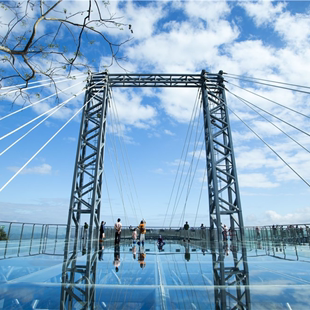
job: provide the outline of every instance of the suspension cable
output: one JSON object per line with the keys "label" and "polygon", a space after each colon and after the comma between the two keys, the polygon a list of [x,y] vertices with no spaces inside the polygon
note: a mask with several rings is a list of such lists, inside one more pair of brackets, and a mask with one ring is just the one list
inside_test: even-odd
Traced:
{"label": "suspension cable", "polygon": [[290,139],[300,146],[302,148],[309,153],[310,153],[310,150],[309,150],[292,137],[289,135],[279,127],[275,124],[269,120],[264,116],[248,104],[246,103],[244,99],[238,96],[231,92],[232,91],[226,90],[230,93],[235,96],[248,107],[254,111],[255,112],[272,125],[280,131]]}
{"label": "suspension cable", "polygon": [[[282,86],[274,85],[266,83],[259,82],[244,78],[230,77],[228,78],[231,78],[241,80],[242,80],[258,84],[268,86],[282,89],[289,90],[302,93],[309,94],[310,94],[310,92],[286,87]],[[225,80],[223,81],[227,82],[229,81]]]}
{"label": "suspension cable", "polygon": [[[37,88],[49,85],[51,86],[52,84],[52,82],[47,82],[49,83],[45,83],[43,84],[37,85],[23,89],[23,91],[26,91]],[[20,89],[13,89],[15,90],[11,90],[5,93],[0,93],[0,96],[4,96],[9,94],[12,93],[19,92],[22,90]],[[64,79],[62,80],[53,82],[56,83],[54,84],[64,82],[68,81],[68,79]],[[78,79],[82,78],[85,76],[81,76],[79,77],[78,78]]]}
{"label": "suspension cable", "polygon": [[[110,160],[114,175],[116,182],[121,198],[123,208],[126,222],[128,225],[128,218],[125,206],[125,204],[123,190],[121,182],[121,178],[118,172],[118,176],[119,180],[117,178],[114,166],[112,160],[112,156],[111,156],[109,148],[108,147],[108,151],[110,159]],[[119,173],[119,168],[118,171]]]}
{"label": "suspension cable", "polygon": [[[169,226],[171,227],[172,220],[175,214],[177,208],[178,198],[182,181],[183,177],[183,174],[187,157],[190,144],[190,142],[189,142],[191,138],[194,126],[194,121],[196,117],[196,112],[197,114],[199,103],[198,105],[199,90],[198,90],[196,98],[196,101],[193,108],[193,112],[192,115],[193,117],[189,125],[188,129],[190,129],[188,141],[188,143],[185,139],[184,147],[182,151],[181,160],[182,161],[183,152],[185,148],[186,143],[187,143],[187,147],[185,157],[183,163],[181,174],[178,186],[177,192],[175,197],[175,201],[170,220],[170,222]],[[179,167],[180,165],[181,161],[180,163],[179,161]],[[176,176],[177,178],[178,174],[178,172]]]}
{"label": "suspension cable", "polygon": [[310,118],[310,116],[307,115],[300,112],[296,110],[279,103],[273,100],[269,99],[268,98],[251,91],[247,89],[241,87],[233,83],[227,81],[229,84],[239,88],[240,89],[241,89],[257,96],[268,101],[276,104],[291,111],[303,116],[307,118]]}
{"label": "suspension cable", "polygon": [[[142,218],[144,218],[141,206],[139,199],[139,197],[137,191],[135,182],[132,171],[129,158],[127,149],[124,142],[123,136],[121,136],[121,140],[122,139],[125,152],[125,154],[128,164],[129,169],[132,182],[134,189],[138,204],[138,207]],[[119,118],[117,109],[116,109],[116,113],[118,121],[119,127],[120,125],[120,120]],[[112,97],[114,102],[115,108],[116,108],[115,100],[114,99],[114,95],[112,91]]]}
{"label": "suspension cable", "polygon": [[194,223],[194,228],[196,225],[196,223],[199,210],[200,206],[201,199],[202,195],[203,188],[205,181],[206,174],[207,170],[207,167],[205,167],[203,178],[202,184],[199,197],[198,205],[196,211],[196,213]]}
{"label": "suspension cable", "polygon": [[191,119],[190,117],[190,122],[188,126],[186,135],[183,147],[181,154],[181,159],[179,162],[177,172],[174,181],[168,204],[168,207],[167,207],[164,219],[163,226],[165,226],[165,223],[166,219],[170,206],[176,183],[178,177],[181,164],[181,160],[182,160],[186,144],[188,137],[190,131],[191,125],[194,119],[195,106],[197,99],[199,95],[199,89],[196,96],[196,97],[194,106],[192,112]]}
{"label": "suspension cable", "polygon": [[[184,206],[180,220],[179,225],[180,227],[181,223],[181,219],[183,223],[184,222],[184,218],[187,205],[188,198],[193,184],[194,178],[196,174],[198,165],[200,160],[203,148],[204,145],[202,144],[201,150],[200,150],[198,159],[197,160],[193,176],[192,179],[190,176],[188,182],[188,187],[186,196]],[[203,127],[200,134],[200,138],[201,136],[204,128]],[[193,162],[194,157],[193,155],[192,161]],[[192,162],[191,164],[192,167]]]}
{"label": "suspension cable", "polygon": [[[29,82],[28,85],[31,85],[40,83],[50,81],[52,84],[54,80],[58,81],[58,79],[63,79],[63,77],[56,77],[52,79],[51,78],[43,80],[36,81],[32,82]],[[0,90],[12,88],[22,86],[26,86],[26,84],[16,84],[18,85],[14,85],[2,87],[1,86]],[[86,72],[87,73],[82,73],[75,76],[73,77],[77,78],[77,76],[84,75],[88,73]],[[69,79],[67,76],[67,80]]]}
{"label": "suspension cable", "polygon": [[[36,128],[44,122],[54,114],[58,111],[65,105],[69,102],[65,102],[57,106],[57,108],[45,117],[45,118],[35,125],[23,135],[10,145],[4,150],[0,153],[0,157],[1,156],[5,153],[11,148],[25,137]],[[72,97],[71,99],[75,98],[76,97]]]}
{"label": "suspension cable", "polygon": [[248,125],[230,108],[227,106],[228,109],[244,124],[252,133],[268,147],[283,163],[290,169],[309,187],[310,187],[310,184],[295,170],[274,150],[270,145],[266,142]]}
{"label": "suspension cable", "polygon": [[[2,192],[18,175],[41,151],[58,135],[71,121],[71,120],[75,118],[78,114],[88,103],[92,98],[91,98],[79,109],[78,109],[76,113],[73,114],[65,124],[61,126],[61,128],[57,130],[51,138],[40,148],[14,175],[0,188],[0,192]],[[99,90],[96,94],[100,92],[100,90]],[[103,78],[100,82],[104,80]],[[90,89],[91,87],[87,88]],[[85,88],[84,91],[86,90]]]}
{"label": "suspension cable", "polygon": [[[115,157],[116,159],[118,170],[119,180],[120,178],[120,184],[122,181],[124,185],[126,184],[124,181],[124,180],[121,173],[120,174],[121,168],[117,154],[116,141],[115,142],[116,139],[114,135],[112,141],[113,139],[114,145],[113,143]],[[129,189],[131,196],[128,195],[128,193],[127,193],[128,199],[134,214],[136,218],[137,223],[138,221],[138,219],[134,205],[133,198],[131,191],[130,185],[129,183],[128,176],[126,168],[125,169],[126,173],[125,173],[127,177]],[[118,129],[115,108],[116,110],[116,108],[113,103],[113,100],[112,102],[112,106],[111,121],[113,121],[113,115],[114,117],[113,128],[116,127],[116,133]],[[124,162],[124,166],[125,168],[125,164],[123,155],[122,153],[123,164]],[[121,141],[119,138],[119,142],[121,148]],[[120,132],[119,135],[121,134]]]}
{"label": "suspension cable", "polygon": [[[135,193],[137,200],[138,206],[140,213],[142,219],[143,215],[139,200],[139,199],[136,188],[135,181],[133,175],[129,158],[126,146],[123,137],[123,135],[121,135],[121,131],[120,120],[112,89],[111,90],[111,95],[113,103],[114,111],[117,122],[116,122],[118,126],[119,130],[119,134],[118,136],[121,153],[123,161],[129,188],[130,193],[133,205],[134,206],[135,205],[133,196],[132,194],[131,183],[128,177],[128,175],[126,161],[127,160],[128,167],[131,179]],[[135,209],[135,213],[136,215],[136,211]],[[125,152],[125,157],[124,155]]]}
{"label": "suspension cable", "polygon": [[[34,106],[35,105],[48,99],[58,94],[55,92],[47,97],[43,98],[40,100],[30,104],[26,106],[8,114],[0,118],[0,121],[18,113],[23,111],[24,110]],[[84,81],[81,81],[69,87],[68,87],[61,91],[62,92],[63,92],[78,85],[82,83],[84,83]]]}
{"label": "suspension cable", "polygon": [[[199,161],[201,156],[203,145],[203,143],[198,157],[193,175],[191,178],[193,164],[195,156],[198,146],[198,142],[200,141],[202,133],[204,128],[202,128],[198,138],[198,132],[201,116],[200,118],[198,114],[198,120],[196,129],[196,133],[194,145],[194,150],[192,154],[192,157],[189,170],[188,184],[186,197],[185,200],[183,211],[180,218],[179,227],[183,221],[184,222],[185,211],[187,206],[187,203],[190,192],[196,173]],[[179,198],[179,202],[180,201],[181,195]],[[185,183],[185,181],[183,187],[184,189]],[[183,189],[182,190],[183,193]]]}
{"label": "suspension cable", "polygon": [[[310,136],[310,134],[299,128],[278,117],[275,115],[263,109],[247,100],[240,97],[239,96],[232,93],[233,95],[239,99],[240,98],[244,101],[248,103],[253,106],[254,106],[258,109],[273,117],[286,124],[295,129],[308,136]],[[226,87],[224,88],[231,93]],[[222,87],[221,87],[221,88],[225,89]]]}
{"label": "suspension cable", "polygon": [[46,111],[29,121],[25,123],[19,127],[6,134],[1,137],[0,136],[0,141],[25,127],[43,116],[57,109],[58,109],[59,106],[63,106],[64,105],[68,102],[75,98],[79,95],[86,91],[86,90],[84,87],[83,90],[82,90],[68,99],[64,101],[60,104]]}
{"label": "suspension cable", "polygon": [[295,86],[296,87],[310,89],[310,87],[309,86],[305,86],[294,84],[283,82],[271,80],[259,78],[252,77],[241,75],[239,75],[227,73],[224,72],[224,73],[226,76],[235,77],[243,77],[243,78],[256,80],[268,82],[279,84],[291,86]]}
{"label": "suspension cable", "polygon": [[106,174],[104,174],[104,178],[106,186],[108,198],[110,209],[112,217],[113,224],[115,221],[116,223],[116,219],[115,219],[113,214],[113,210],[110,197],[108,186],[108,183],[106,179]]}

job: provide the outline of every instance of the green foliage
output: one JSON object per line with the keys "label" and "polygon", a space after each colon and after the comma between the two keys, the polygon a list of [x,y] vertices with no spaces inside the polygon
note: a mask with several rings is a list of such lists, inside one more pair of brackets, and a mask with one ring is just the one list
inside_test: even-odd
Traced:
{"label": "green foliage", "polygon": [[48,44],[48,47],[51,48],[57,48],[60,46],[57,44]]}
{"label": "green foliage", "polygon": [[78,56],[76,57],[83,57],[84,55],[79,51],[77,52],[76,52],[73,54]]}
{"label": "green foliage", "polygon": [[0,240],[8,240],[8,238],[6,232],[5,232],[3,227],[0,227]]}

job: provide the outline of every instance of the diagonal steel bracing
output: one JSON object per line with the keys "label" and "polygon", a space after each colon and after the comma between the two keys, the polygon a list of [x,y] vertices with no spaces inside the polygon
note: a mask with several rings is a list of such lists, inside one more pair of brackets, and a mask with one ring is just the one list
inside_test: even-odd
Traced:
{"label": "diagonal steel bracing", "polygon": [[[98,241],[102,187],[102,180],[103,172],[107,109],[109,102],[109,95],[107,79],[107,75],[103,75],[100,80],[101,86],[95,88],[93,79],[89,79],[87,86],[88,89],[85,96],[83,113],[81,122],[79,139],[74,172],[68,219],[62,278],[63,286],[62,285],[61,309],[72,309],[74,300],[80,303],[85,308],[92,308],[94,300],[95,288]],[[82,262],[77,263],[77,257],[79,243],[82,231],[84,235],[84,251],[86,251],[86,262]],[[81,215],[88,224],[88,230],[80,230]],[[76,283],[85,285],[82,289],[81,286],[77,289]]]}
{"label": "diagonal steel bracing", "polygon": [[[248,287],[249,283],[244,231],[241,203],[232,138],[225,94],[225,88],[223,81],[222,72],[220,71],[217,77],[217,89],[209,88],[207,81],[207,74],[202,70],[202,75],[206,81],[202,84],[202,99],[205,133],[205,138],[208,184],[210,225],[212,242],[217,240],[218,248],[214,246],[213,255],[213,269],[215,289],[215,303],[219,309],[226,309],[228,303],[236,302],[236,309],[250,309],[250,297]],[[223,234],[224,230],[223,226],[225,222],[230,224],[230,230],[231,246],[233,249],[233,263],[226,263],[224,253],[225,249],[228,245],[226,238]],[[238,240],[241,245],[241,252],[236,249]],[[236,288],[235,295],[230,288],[233,284]]]}
{"label": "diagonal steel bracing", "polygon": [[[204,123],[209,201],[210,223],[213,239],[219,241],[219,247],[214,250],[213,259],[213,267],[215,287],[222,287],[215,292],[215,301],[219,309],[226,309],[227,300],[235,300],[240,309],[249,304],[249,293],[244,288],[248,283],[246,257],[245,250],[235,252],[232,266],[228,266],[223,257],[222,223],[226,221],[231,225],[233,242],[237,242],[237,230],[239,241],[244,242],[244,230],[233,145],[222,74],[213,74],[202,71],[202,74],[108,74],[107,72],[95,74],[89,77],[85,98],[75,165],[71,197],[69,210],[62,278],[61,308],[71,309],[76,301],[85,309],[94,307],[95,293],[94,286],[96,279],[96,270],[99,230],[105,138],[106,128],[106,118],[110,97],[110,88],[117,87],[188,87],[201,89]],[[77,262],[82,229],[81,219],[82,215],[84,220],[86,215],[88,224],[87,243],[84,235],[83,250],[86,254],[86,260]],[[225,287],[235,285],[236,289],[235,294]]]}

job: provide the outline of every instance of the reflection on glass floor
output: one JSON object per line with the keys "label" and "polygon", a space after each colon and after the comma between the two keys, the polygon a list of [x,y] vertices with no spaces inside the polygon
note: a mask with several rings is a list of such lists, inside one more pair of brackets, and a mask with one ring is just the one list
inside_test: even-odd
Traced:
{"label": "reflection on glass floor", "polygon": [[[221,304],[215,295],[225,291],[227,309],[308,309],[310,302],[309,292],[310,276],[309,272],[310,252],[309,243],[285,242],[277,239],[268,241],[252,240],[246,241],[247,259],[249,272],[246,276],[249,284],[248,288],[249,300],[242,296],[242,302],[236,302],[236,290],[239,285],[241,294],[245,292],[242,282],[230,281],[226,279],[230,286],[221,286],[214,275],[215,257],[211,254],[218,253],[216,259],[222,258],[227,266],[234,266],[234,252],[242,252],[241,244],[224,243],[223,248],[219,250],[218,245],[206,241],[196,241],[186,242],[168,239],[162,250],[159,250],[154,240],[148,240],[144,247],[134,246],[128,241],[122,241],[119,247],[108,241],[100,243],[99,250],[93,257],[96,261],[95,285],[78,283],[78,276],[72,282],[68,278],[66,285],[62,285],[63,279],[63,255],[41,255],[8,258],[0,261],[0,309],[59,309],[62,305],[64,309],[81,309],[85,308],[106,309],[222,309]],[[85,264],[87,257],[80,252],[76,260],[76,268]],[[64,296],[63,287],[71,288],[74,295]],[[87,303],[83,300],[88,285],[90,295]]]}

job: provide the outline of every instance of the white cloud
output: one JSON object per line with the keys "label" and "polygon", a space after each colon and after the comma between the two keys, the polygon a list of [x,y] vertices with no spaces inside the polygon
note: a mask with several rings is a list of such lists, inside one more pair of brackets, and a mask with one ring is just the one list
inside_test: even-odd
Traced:
{"label": "white cloud", "polygon": [[295,224],[302,223],[309,223],[310,221],[310,207],[307,207],[303,208],[299,208],[295,210],[291,213],[283,214],[277,213],[277,212],[273,210],[269,210],[265,212],[266,217],[269,223],[284,224],[290,224],[297,223]]}
{"label": "white cloud", "polygon": [[189,162],[187,161],[182,160],[178,159],[177,159],[172,162],[167,162],[168,165],[173,166],[189,165]]}
{"label": "white cloud", "polygon": [[282,13],[284,8],[285,8],[286,4],[281,2],[279,3],[273,4],[273,2],[266,0],[260,0],[256,2],[244,1],[239,2],[239,5],[243,7],[246,11],[248,15],[252,17],[256,23],[257,27],[274,21],[277,16]]}
{"label": "white cloud", "polygon": [[[48,165],[50,164],[43,164],[41,165],[23,169],[20,174],[42,174],[44,175],[53,173],[52,172],[52,166]],[[8,167],[8,169],[14,172],[16,172],[21,168],[19,167]]]}
{"label": "white cloud", "polygon": [[158,168],[152,171],[152,172],[156,174],[164,174],[164,170],[162,168]]}
{"label": "white cloud", "polygon": [[166,135],[175,136],[175,133],[174,133],[169,130],[165,129],[164,132]]}
{"label": "white cloud", "polygon": [[[150,125],[156,125],[156,120],[157,112],[155,108],[150,105],[142,105],[142,97],[133,91],[122,91],[117,89],[113,91],[117,111],[117,115],[118,116],[114,115],[114,121],[119,121],[127,125],[131,125],[138,128],[149,128]],[[110,113],[115,113],[112,106]]]}
{"label": "white cloud", "polygon": [[274,188],[279,186],[280,185],[279,183],[275,183],[269,180],[268,179],[266,175],[261,173],[250,173],[248,174],[239,174],[238,177],[239,183],[241,187],[246,188],[244,187],[259,188]]}

